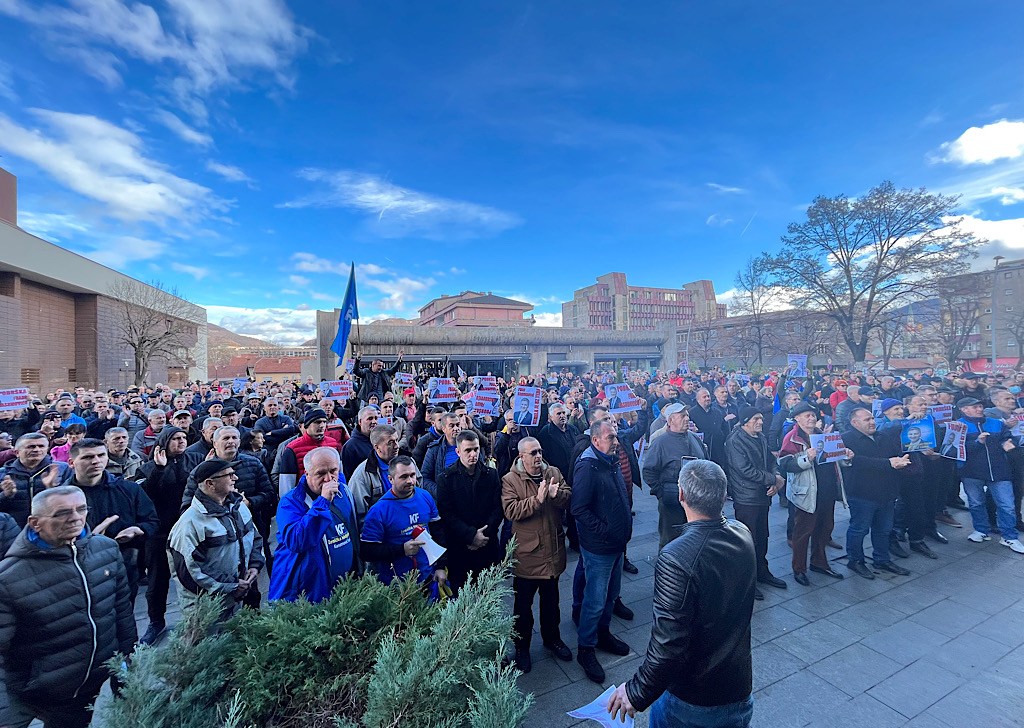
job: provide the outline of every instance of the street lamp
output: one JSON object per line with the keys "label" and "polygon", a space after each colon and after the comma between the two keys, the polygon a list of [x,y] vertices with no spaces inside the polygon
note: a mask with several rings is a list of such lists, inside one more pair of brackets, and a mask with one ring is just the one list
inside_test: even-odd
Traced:
{"label": "street lamp", "polygon": [[997,369],[997,346],[998,342],[997,333],[997,313],[998,301],[997,297],[998,275],[999,262],[1005,257],[1000,255],[994,256],[995,266],[993,276],[992,301],[991,327],[992,331],[992,353],[991,357],[992,369],[992,375],[995,376]]}

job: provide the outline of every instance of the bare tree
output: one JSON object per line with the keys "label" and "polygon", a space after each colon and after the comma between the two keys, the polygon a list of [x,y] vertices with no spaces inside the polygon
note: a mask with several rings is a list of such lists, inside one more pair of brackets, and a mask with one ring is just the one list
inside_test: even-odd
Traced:
{"label": "bare tree", "polygon": [[145,383],[154,359],[162,359],[170,365],[184,366],[188,363],[189,349],[196,344],[196,326],[188,318],[194,314],[194,307],[180,296],[175,289],[168,289],[160,282],[145,283],[133,280],[119,280],[110,287],[109,296],[117,303],[118,315],[115,322],[117,342],[133,351],[134,365],[134,382],[137,386]]}
{"label": "bare tree", "polygon": [[835,341],[837,325],[833,319],[824,313],[795,310],[788,315],[780,318],[778,324],[778,338],[780,346],[788,353],[805,354],[808,358],[808,368],[810,368],[813,359],[828,356],[827,352],[831,350]]}
{"label": "bare tree", "polygon": [[1024,312],[1020,311],[1016,311],[1000,318],[999,322],[1014,339],[1016,343],[1018,351],[1018,361],[1015,369],[1019,369],[1024,366]]}
{"label": "bare tree", "polygon": [[820,310],[837,324],[837,330],[858,366],[864,362],[872,332],[882,323],[885,313],[912,300],[922,278],[946,276],[964,271],[975,254],[976,238],[959,227],[961,219],[951,217],[958,198],[909,189],[897,190],[891,182],[884,182],[854,201],[843,195],[831,198],[818,196],[808,209],[806,222],[790,224],[779,254],[768,259],[773,284],[801,291],[795,302],[799,308]]}
{"label": "bare tree", "polygon": [[736,354],[763,367],[765,351],[771,347],[773,331],[766,319],[766,314],[778,308],[782,297],[780,289],[770,284],[770,259],[766,256],[749,259],[738,272],[735,279],[736,295],[732,305],[732,316],[746,316],[744,323],[736,328],[733,341]]}
{"label": "bare tree", "polygon": [[873,333],[880,347],[882,362],[882,368],[888,372],[890,361],[894,354],[896,346],[903,341],[905,333],[905,317],[894,311],[890,311],[879,317],[878,324]]}
{"label": "bare tree", "polygon": [[934,307],[925,313],[925,321],[946,359],[949,368],[954,368],[971,341],[977,337],[984,304],[990,297],[987,293],[978,289],[976,283],[966,279],[955,277],[933,281],[928,288],[928,293],[934,297]]}
{"label": "bare tree", "polygon": [[698,360],[702,368],[709,368],[710,360],[716,357],[719,349],[720,335],[717,319],[713,319],[702,313],[697,316],[688,330],[689,341],[688,346],[688,357]]}

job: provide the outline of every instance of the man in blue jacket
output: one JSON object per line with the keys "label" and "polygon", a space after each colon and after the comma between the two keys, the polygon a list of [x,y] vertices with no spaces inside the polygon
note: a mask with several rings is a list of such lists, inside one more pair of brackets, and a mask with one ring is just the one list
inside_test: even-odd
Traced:
{"label": "man in blue jacket", "polygon": [[960,476],[967,496],[974,529],[967,539],[976,543],[992,540],[989,533],[991,527],[986,507],[985,492],[986,487],[996,504],[996,518],[1001,537],[1000,543],[1015,552],[1024,554],[1024,546],[1021,542],[1017,531],[1010,461],[1007,453],[1015,448],[1011,438],[1011,432],[1001,420],[984,416],[984,403],[973,397],[964,397],[957,401],[956,405],[963,415],[958,421],[967,425],[966,448],[966,461],[960,464]]}
{"label": "man in blue jacket", "polygon": [[337,449],[321,446],[307,452],[303,459],[305,473],[293,489],[282,497],[277,511],[278,545],[274,555],[275,566],[270,579],[268,599],[294,601],[302,595],[311,602],[319,602],[329,597],[338,581],[360,573],[357,527],[353,502],[340,474],[341,464]]}
{"label": "man in blue jacket", "polygon": [[574,468],[571,503],[571,512],[576,521],[579,538],[582,568],[586,583],[583,589],[578,628],[578,662],[593,682],[604,683],[605,673],[595,654],[595,649],[622,656],[629,654],[629,645],[610,634],[610,624],[614,604],[619,595],[625,547],[631,537],[632,519],[625,481],[620,468],[617,429],[613,421],[607,419],[594,422],[590,429],[591,446],[582,453]]}

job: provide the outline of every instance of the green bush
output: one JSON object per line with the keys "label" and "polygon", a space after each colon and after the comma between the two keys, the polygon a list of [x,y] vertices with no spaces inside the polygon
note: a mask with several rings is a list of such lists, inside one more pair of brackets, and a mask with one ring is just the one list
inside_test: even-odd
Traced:
{"label": "green bush", "polygon": [[165,647],[138,647],[130,667],[120,675],[126,684],[120,696],[102,710],[103,724],[112,728],[244,728],[252,726],[331,728],[396,728],[401,725],[428,728],[508,728],[520,725],[533,697],[521,694],[515,684],[516,671],[501,665],[501,654],[513,624],[505,606],[510,563],[486,571],[460,591],[459,598],[440,605],[429,603],[413,580],[387,587],[371,576],[341,583],[329,599],[318,604],[281,602],[259,612],[246,611],[219,625],[220,601],[206,598],[177,627]]}

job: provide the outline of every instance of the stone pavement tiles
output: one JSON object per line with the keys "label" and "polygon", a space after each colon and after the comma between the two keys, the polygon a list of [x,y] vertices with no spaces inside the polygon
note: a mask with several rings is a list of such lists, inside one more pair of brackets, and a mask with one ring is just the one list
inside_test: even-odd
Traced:
{"label": "stone pavement tiles", "polygon": [[[950,540],[948,545],[930,544],[940,559],[931,560],[916,554],[897,562],[912,572],[910,576],[880,575],[872,582],[846,571],[843,551],[828,551],[843,582],[810,572],[810,588],[794,583],[785,533],[786,511],[775,504],[770,513],[769,562],[774,573],[789,584],[785,591],[762,586],[767,599],[755,603],[752,624],[754,708],[753,727],[778,728],[805,726],[840,728],[909,726],[915,728],[1024,727],[1024,558],[993,542],[981,545],[968,542],[969,518],[965,512],[955,514],[968,528],[939,527]],[[533,671],[519,678],[519,686],[536,697],[525,725],[553,727],[597,725],[569,717],[564,712],[590,702],[608,685],[630,679],[646,652],[652,618],[653,567],[657,552],[657,511],[654,497],[634,490],[636,516],[629,556],[641,571],[636,575],[623,574],[622,597],[636,615],[632,623],[613,618],[612,631],[634,650],[625,658],[597,653],[608,675],[602,687],[587,680],[578,664],[556,661],[543,647],[538,633],[532,640]],[[575,653],[576,630],[570,619],[571,577],[577,561],[572,551],[561,583],[562,638]],[[837,503],[835,539],[844,544],[849,514]],[[647,726],[647,714],[640,714],[636,726]]]}
{"label": "stone pavement tiles", "polygon": [[[766,599],[755,603],[752,625],[754,708],[753,727],[778,728],[805,726],[840,728],[908,726],[914,728],[1019,728],[1024,725],[1024,558],[993,542],[981,545],[968,542],[969,518],[963,511],[955,516],[968,527],[960,529],[939,526],[951,543],[931,545],[940,558],[932,561],[916,554],[897,561],[912,572],[910,576],[879,575],[871,582],[848,572],[841,551],[828,551],[844,581],[810,573],[811,588],[794,583],[785,536],[786,511],[775,504],[770,513],[769,562],[773,573],[789,583],[785,591],[762,586]],[[633,648],[625,658],[597,653],[607,675],[603,687],[588,681],[578,663],[557,661],[543,648],[539,633],[532,640],[533,671],[519,678],[520,688],[536,698],[524,725],[551,727],[597,725],[567,716],[565,712],[590,702],[609,685],[629,680],[642,660],[650,637],[654,568],[658,543],[656,498],[634,489],[635,523],[628,555],[640,570],[637,575],[623,574],[622,599],[636,614],[630,623],[613,617],[612,631]],[[572,551],[561,581],[561,636],[576,656],[576,632],[571,619],[571,578],[578,560]],[[844,544],[848,516],[841,504],[837,504],[835,538]],[[148,625],[143,587],[135,606],[140,636]],[[173,583],[166,622],[172,627],[179,619]],[[635,725],[645,728],[647,714],[639,714]],[[261,593],[266,594],[266,574],[260,578]]]}

